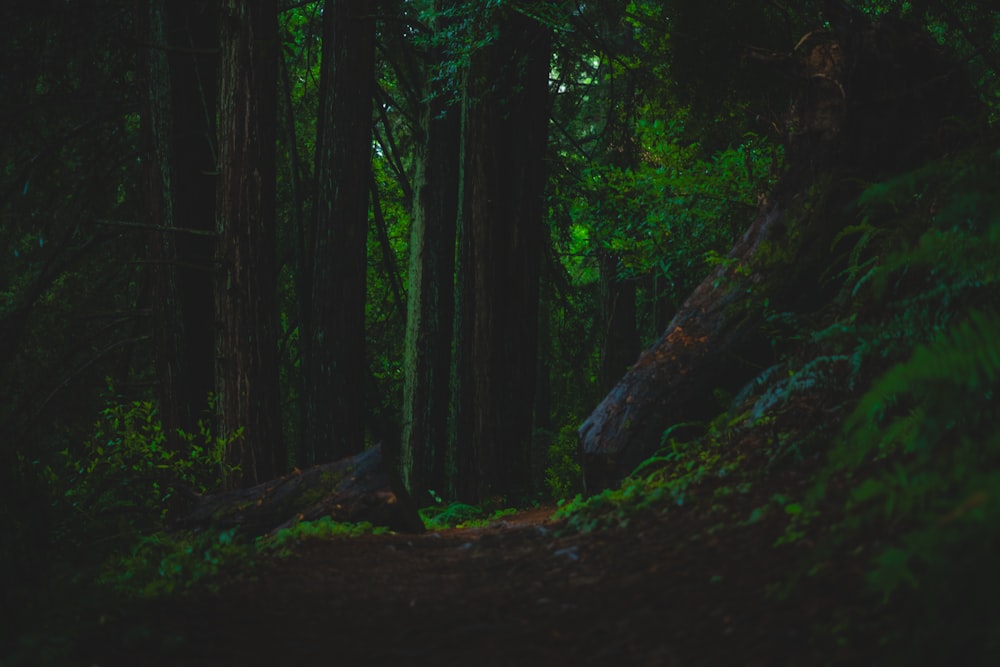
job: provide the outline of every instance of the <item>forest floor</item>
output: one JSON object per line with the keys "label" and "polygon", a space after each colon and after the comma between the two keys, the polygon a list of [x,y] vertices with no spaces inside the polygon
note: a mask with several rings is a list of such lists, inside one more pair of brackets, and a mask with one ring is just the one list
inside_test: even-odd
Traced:
{"label": "forest floor", "polygon": [[692,508],[632,520],[628,527],[571,533],[550,518],[555,508],[545,506],[511,515],[480,528],[453,529],[417,535],[388,534],[301,543],[294,555],[258,569],[252,580],[237,581],[216,592],[176,599],[130,602],[112,612],[106,609],[74,653],[86,665],[590,665],[770,665],[872,664],[854,648],[849,654],[827,630],[845,625],[844,615],[865,616],[864,597],[840,586],[802,580],[789,598],[777,594],[808,545],[773,548],[786,522],[708,523]]}

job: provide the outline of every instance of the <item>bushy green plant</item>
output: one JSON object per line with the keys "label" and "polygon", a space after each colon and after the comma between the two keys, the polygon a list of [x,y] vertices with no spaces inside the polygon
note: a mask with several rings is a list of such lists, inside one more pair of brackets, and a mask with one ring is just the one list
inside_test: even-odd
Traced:
{"label": "bushy green plant", "polygon": [[669,286],[669,298],[678,302],[688,294],[713,261],[719,261],[758,204],[758,197],[772,185],[781,149],[769,144],[765,138],[748,133],[739,145],[707,154],[700,144],[686,139],[684,123],[689,111],[676,109],[670,121],[639,122],[640,141],[645,147],[643,163],[629,169],[605,164],[590,164],[583,169],[580,189],[569,207],[573,228],[619,259],[622,278],[657,274]]}
{"label": "bushy green plant", "polygon": [[140,538],[127,554],[106,560],[99,581],[130,597],[171,597],[198,591],[216,591],[228,583],[254,576],[257,567],[265,559],[288,557],[294,553],[295,546],[307,540],[324,540],[390,533],[388,528],[375,526],[368,522],[353,523],[338,522],[326,516],[312,521],[300,521],[289,527],[251,541],[242,537],[237,529],[168,532],[160,531]]}
{"label": "bushy green plant", "polygon": [[203,493],[218,489],[221,484],[226,446],[242,435],[236,433],[227,440],[214,436],[205,422],[200,422],[198,434],[179,433],[186,450],[180,451],[171,448],[158,416],[155,403],[148,400],[127,400],[116,394],[109,382],[109,399],[94,426],[93,433],[78,452],[63,451],[63,470],[54,482],[62,487],[62,501],[70,515],[67,530],[92,540],[154,531],[162,527],[169,511],[181,500],[181,496],[192,492]]}
{"label": "bushy green plant", "polygon": [[940,647],[962,644],[974,655],[1000,655],[1000,644],[994,639],[1000,620],[993,602],[1000,591],[993,560],[1000,541],[1000,426],[995,402],[1000,385],[1000,315],[993,304],[1000,274],[1000,198],[994,185],[1000,175],[1000,154],[974,151],[959,158],[939,161],[868,189],[858,202],[868,224],[885,230],[875,242],[870,234],[859,239],[868,246],[852,256],[869,267],[852,273],[848,293],[860,306],[851,316],[813,337],[827,346],[849,340],[854,380],[870,384],[845,422],[842,434],[829,456],[829,466],[809,497],[803,521],[794,516],[789,534],[801,532],[836,487],[844,504],[829,541],[848,544],[878,536],[869,547],[855,551],[865,561],[867,585],[888,604],[913,610],[893,623],[887,640],[904,660],[917,657],[928,664],[949,659]]}
{"label": "bushy green plant", "polygon": [[575,423],[565,425],[560,431],[558,436],[548,449],[547,454],[547,465],[545,469],[545,484],[552,498],[563,499],[571,497],[580,491],[582,475],[578,452],[578,444],[577,427]]}
{"label": "bushy green plant", "polygon": [[319,519],[311,521],[300,521],[271,535],[264,536],[258,539],[257,547],[263,551],[280,555],[286,555],[290,553],[292,545],[308,540],[318,540],[348,537],[354,537],[371,534],[376,535],[385,534],[391,532],[388,528],[374,525],[369,522],[352,523],[335,521],[330,516],[325,516]]}
{"label": "bushy green plant", "polygon": [[[680,441],[673,435],[676,431],[692,424],[678,424],[667,430],[663,437],[665,444],[657,453],[644,461],[617,488],[610,488],[587,498],[577,495],[572,501],[560,505],[554,518],[567,520],[567,528],[581,532],[610,527],[627,527],[633,515],[651,512],[662,513],[674,507],[682,507],[693,500],[692,492],[698,485],[710,477],[729,478],[740,468],[743,456],[725,451],[728,417],[724,415],[715,423],[711,424],[704,436],[688,441]],[[750,487],[739,481],[736,486],[743,491]]]}
{"label": "bushy green plant", "polygon": [[251,573],[255,562],[253,545],[239,539],[236,529],[220,531],[188,532],[170,533],[158,532],[141,538],[127,555],[109,560],[98,582],[111,586],[119,592],[134,597],[166,597],[185,594],[200,589],[217,590],[222,583]]}
{"label": "bushy green plant", "polygon": [[503,517],[516,513],[516,508],[502,508],[491,511],[482,507],[459,502],[443,503],[438,497],[438,503],[421,509],[420,515],[427,530],[441,530],[451,528],[458,528],[481,527]]}

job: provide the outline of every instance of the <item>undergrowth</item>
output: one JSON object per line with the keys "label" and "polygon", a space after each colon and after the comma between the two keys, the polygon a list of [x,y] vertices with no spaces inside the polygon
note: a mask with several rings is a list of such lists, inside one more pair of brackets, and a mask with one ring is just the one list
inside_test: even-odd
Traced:
{"label": "undergrowth", "polygon": [[[517,508],[501,507],[492,510],[489,505],[484,507],[458,502],[445,503],[439,496],[431,492],[436,502],[432,505],[418,510],[426,529],[431,531],[457,528],[484,527],[495,521],[517,513]],[[502,499],[498,499],[499,504],[503,504]]]}
{"label": "undergrowth", "polygon": [[663,437],[664,445],[656,454],[642,463],[616,488],[608,488],[597,494],[586,498],[579,494],[572,500],[561,504],[555,515],[555,519],[566,520],[568,530],[584,532],[602,528],[626,528],[634,516],[665,512],[674,507],[683,507],[697,497],[692,495],[701,483],[710,478],[730,482],[743,493],[748,490],[748,482],[737,474],[741,467],[742,456],[729,457],[725,448],[722,427],[729,417],[725,417],[710,425],[704,437],[684,442],[675,439],[673,432],[692,424],[680,424],[668,430]]}
{"label": "undergrowth", "polygon": [[107,402],[95,423],[92,434],[78,451],[63,450],[62,465],[49,468],[51,487],[64,490],[54,501],[56,513],[63,520],[55,539],[77,544],[127,543],[134,538],[163,528],[171,512],[183,506],[184,498],[193,493],[209,493],[220,489],[225,475],[230,472],[224,462],[224,451],[243,435],[238,432],[225,439],[215,436],[205,421],[200,421],[198,434],[179,432],[182,449],[174,449],[169,444],[154,402],[147,400],[129,400],[118,394],[109,381]]}
{"label": "undergrowth", "polygon": [[302,521],[271,534],[248,540],[241,536],[237,529],[169,532],[158,532],[141,538],[128,554],[106,561],[98,581],[127,596],[149,598],[179,596],[202,591],[216,592],[226,585],[241,580],[252,579],[262,563],[293,556],[298,545],[308,541],[338,539],[389,533],[388,528],[374,526],[368,522],[352,523],[335,521],[328,516],[312,521]]}
{"label": "undergrowth", "polygon": [[[709,478],[733,478],[742,489],[763,479],[769,470],[746,470],[734,442],[774,443],[774,424],[799,393],[819,389],[848,397],[835,413],[846,417],[826,438],[824,464],[806,492],[773,498],[788,526],[776,546],[810,538],[816,545],[801,570],[809,576],[843,576],[819,565],[835,552],[861,563],[861,586],[882,602],[863,622],[846,620],[830,631],[847,643],[852,631],[878,634],[887,658],[898,664],[996,664],[1000,657],[1000,577],[994,564],[1000,545],[1000,314],[997,304],[1000,262],[1000,151],[980,149],[936,161],[865,190],[853,208],[856,218],[835,241],[832,255],[847,259],[840,293],[821,327],[799,332],[800,344],[782,365],[761,375],[761,392],[742,425],[717,419],[702,438],[682,444],[665,435],[665,446],[616,488],[586,499],[578,497],[558,510],[572,531],[627,525],[633,516],[665,512],[694,500],[709,509],[719,498],[690,492]],[[828,410],[812,416],[813,423],[833,414]],[[755,510],[753,520],[770,510],[770,505]],[[795,437],[785,425],[779,435]]]}

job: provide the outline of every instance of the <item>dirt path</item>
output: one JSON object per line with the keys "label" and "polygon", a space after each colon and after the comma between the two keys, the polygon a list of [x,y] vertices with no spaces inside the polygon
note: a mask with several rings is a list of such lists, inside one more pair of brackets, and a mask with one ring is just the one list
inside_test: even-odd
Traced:
{"label": "dirt path", "polygon": [[686,665],[743,665],[820,664],[808,656],[836,657],[806,632],[828,605],[818,596],[815,604],[779,603],[765,593],[782,578],[786,564],[770,546],[774,538],[759,526],[724,528],[707,537],[698,517],[684,511],[619,530],[561,536],[548,508],[519,514],[485,528],[452,530],[416,536],[384,535],[304,544],[299,555],[260,572],[257,581],[234,585],[220,593],[194,600],[147,603],[110,618],[85,650],[93,664],[150,665]]}

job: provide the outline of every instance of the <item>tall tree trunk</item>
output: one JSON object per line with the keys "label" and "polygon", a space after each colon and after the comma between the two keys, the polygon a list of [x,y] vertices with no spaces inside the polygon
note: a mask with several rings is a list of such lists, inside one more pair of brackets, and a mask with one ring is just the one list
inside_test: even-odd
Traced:
{"label": "tall tree trunk", "polygon": [[275,223],[275,151],[277,59],[278,55],[277,9],[275,0],[252,2],[224,0],[221,25],[222,51],[219,106],[219,183],[217,204],[218,270],[215,293],[216,300],[215,379],[219,435],[233,440],[226,461],[233,468],[226,482],[229,487],[247,486],[276,476],[288,464],[281,438],[278,394]]}
{"label": "tall tree trunk", "polygon": [[[552,364],[554,343],[552,337],[552,309],[554,302],[551,278],[545,267],[547,260],[543,265],[540,284],[537,340],[538,346],[535,392],[533,411],[533,451],[543,454],[532,459],[532,473],[535,479],[543,478],[549,449],[555,440],[552,403]],[[552,244],[547,232],[543,237],[546,244]]]}
{"label": "tall tree trunk", "polygon": [[149,291],[154,361],[157,376],[161,418],[174,448],[179,446],[175,435],[176,429],[186,427],[190,417],[190,407],[183,399],[183,322],[178,304],[176,273],[176,235],[169,230],[175,226],[175,158],[173,148],[173,106],[170,67],[166,49],[167,35],[166,0],[138,0],[136,7],[137,39],[139,43],[138,62],[141,75],[140,148],[142,167],[144,221],[157,231],[150,232],[147,244],[147,257],[149,264]]}
{"label": "tall tree trunk", "polygon": [[[201,232],[213,232],[215,228],[216,166],[215,122],[218,58],[218,0],[171,0],[168,5],[169,44],[179,47],[170,53],[173,99],[176,197],[174,211],[178,226]],[[213,328],[214,300],[211,285],[214,255],[214,241],[208,235],[176,234],[176,279],[183,330],[183,361],[180,402],[185,411],[183,429],[196,433],[196,421],[208,411],[208,395],[213,389]]]}
{"label": "tall tree trunk", "polygon": [[152,305],[152,329],[161,418],[172,447],[181,448],[178,429],[196,433],[198,418],[207,413],[209,393],[213,390],[213,293],[211,288],[214,245],[211,237],[215,224],[215,166],[214,125],[217,57],[212,51],[218,44],[218,4],[212,0],[188,0],[169,2],[155,0],[137,3],[140,34],[140,67],[144,75],[142,119],[145,207],[153,230],[148,241],[150,301]]}
{"label": "tall tree trunk", "polygon": [[[454,277],[459,165],[460,109],[449,98],[443,82],[428,76],[421,119],[422,136],[417,157],[410,248],[406,337],[404,355],[403,428],[400,466],[405,485],[418,503],[425,499],[428,488],[446,494],[448,423],[450,399],[450,371],[454,308]],[[446,55],[439,46],[429,54],[432,63]],[[436,2],[435,9],[439,11],[454,3]]]}
{"label": "tall tree trunk", "polygon": [[544,158],[547,136],[550,33],[547,28],[521,13],[503,9],[494,39],[471,56],[463,104],[463,145],[461,187],[461,233],[460,237],[455,389],[462,400],[452,436],[456,445],[458,496],[475,502],[490,494],[517,494],[529,491],[533,401],[536,376],[540,246],[542,241]]}
{"label": "tall tree trunk", "polygon": [[372,142],[372,105],[374,73],[375,2],[371,0],[327,0],[324,10],[319,119],[317,131],[315,236],[310,306],[308,356],[303,365],[308,378],[304,406],[306,411],[304,448],[308,463],[326,462],[361,452],[364,445],[364,391],[366,371],[365,338],[366,246]]}

